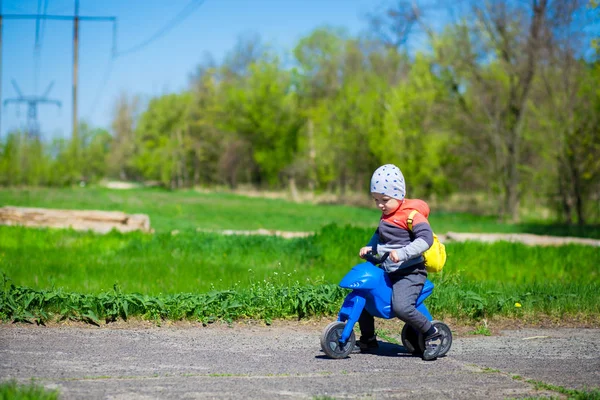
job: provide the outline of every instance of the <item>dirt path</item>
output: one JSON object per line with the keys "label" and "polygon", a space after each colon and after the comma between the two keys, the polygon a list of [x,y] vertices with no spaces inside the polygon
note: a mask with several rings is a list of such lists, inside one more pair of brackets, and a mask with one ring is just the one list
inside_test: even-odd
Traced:
{"label": "dirt path", "polygon": [[500,399],[544,395],[560,396],[557,391],[537,391],[529,379],[552,385],[580,389],[600,386],[600,329],[534,329],[508,330],[493,336],[456,336],[449,355],[434,362],[425,362],[406,353],[402,346],[383,342],[377,354],[354,354],[343,360],[328,360],[320,350],[319,339],[324,322],[311,325],[253,326],[168,327],[102,328],[57,326],[49,328],[0,324],[0,381],[13,378],[26,383],[33,378],[46,387],[59,389],[63,399],[133,399],[234,398],[271,399],[327,397],[332,398],[405,398]]}
{"label": "dirt path", "polygon": [[[527,245],[546,246],[554,246],[570,244],[576,244],[600,247],[600,240],[595,239],[572,237],[563,237],[522,233],[524,234],[511,233],[507,234],[497,233],[468,233],[446,232],[448,233],[438,235],[441,242],[459,242],[472,241],[493,242],[502,241],[523,243]],[[225,235],[263,235],[278,236],[287,239],[310,236],[314,232],[299,232],[272,230],[265,229],[251,230],[218,230],[198,229],[198,231],[206,232],[219,233]]]}
{"label": "dirt path", "polygon": [[444,235],[440,235],[440,240],[448,242],[457,241],[461,242],[470,241],[495,242],[499,241],[516,242],[528,245],[543,246],[556,246],[570,244],[576,244],[600,247],[600,240],[586,238],[570,237],[563,237],[543,235],[525,234],[475,233],[459,233],[449,232]]}

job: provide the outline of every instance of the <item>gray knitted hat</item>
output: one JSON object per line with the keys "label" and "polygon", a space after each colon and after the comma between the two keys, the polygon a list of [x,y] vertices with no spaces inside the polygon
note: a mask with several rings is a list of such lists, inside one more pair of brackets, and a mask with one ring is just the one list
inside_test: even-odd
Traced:
{"label": "gray knitted hat", "polygon": [[405,181],[402,173],[398,167],[392,164],[387,164],[378,168],[372,175],[370,188],[372,193],[380,193],[399,200],[403,200],[405,196]]}

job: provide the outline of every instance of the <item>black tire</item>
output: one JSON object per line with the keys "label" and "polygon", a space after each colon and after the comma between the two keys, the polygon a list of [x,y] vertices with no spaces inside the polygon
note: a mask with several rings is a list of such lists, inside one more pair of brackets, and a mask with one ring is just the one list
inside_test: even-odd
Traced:
{"label": "black tire", "polygon": [[[440,349],[439,353],[437,357],[442,357],[446,355],[450,349],[452,344],[452,333],[449,327],[444,323],[440,321],[433,320],[432,323],[442,335],[441,340],[439,345]],[[419,335],[419,344],[424,350],[425,346],[425,343],[423,335]]]}
{"label": "black tire", "polygon": [[[411,353],[417,355],[423,354],[424,348],[424,341],[420,340],[420,335],[413,327],[408,324],[404,324],[401,334],[401,340],[404,347]],[[420,345],[423,343],[423,346]]]}
{"label": "black tire", "polygon": [[320,339],[321,343],[321,347],[327,356],[336,359],[346,358],[354,349],[356,341],[354,332],[352,332],[348,340],[345,344],[341,345],[339,341],[341,337],[346,324],[346,323],[340,321],[336,321],[329,324],[323,331]]}

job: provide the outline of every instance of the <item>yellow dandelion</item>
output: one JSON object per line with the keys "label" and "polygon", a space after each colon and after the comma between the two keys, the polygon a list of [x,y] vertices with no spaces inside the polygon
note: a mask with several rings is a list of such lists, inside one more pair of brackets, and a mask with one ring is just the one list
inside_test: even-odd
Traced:
{"label": "yellow dandelion", "polygon": [[520,308],[523,306],[519,303],[517,301],[515,304],[515,307]]}

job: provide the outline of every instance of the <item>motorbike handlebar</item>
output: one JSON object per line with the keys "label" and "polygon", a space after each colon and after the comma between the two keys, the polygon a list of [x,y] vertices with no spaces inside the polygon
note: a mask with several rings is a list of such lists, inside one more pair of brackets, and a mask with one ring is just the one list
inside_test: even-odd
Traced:
{"label": "motorbike handlebar", "polygon": [[377,257],[379,256],[371,251],[364,255],[364,259],[374,265],[378,265],[383,263],[389,256],[389,252],[384,253],[382,257]]}

